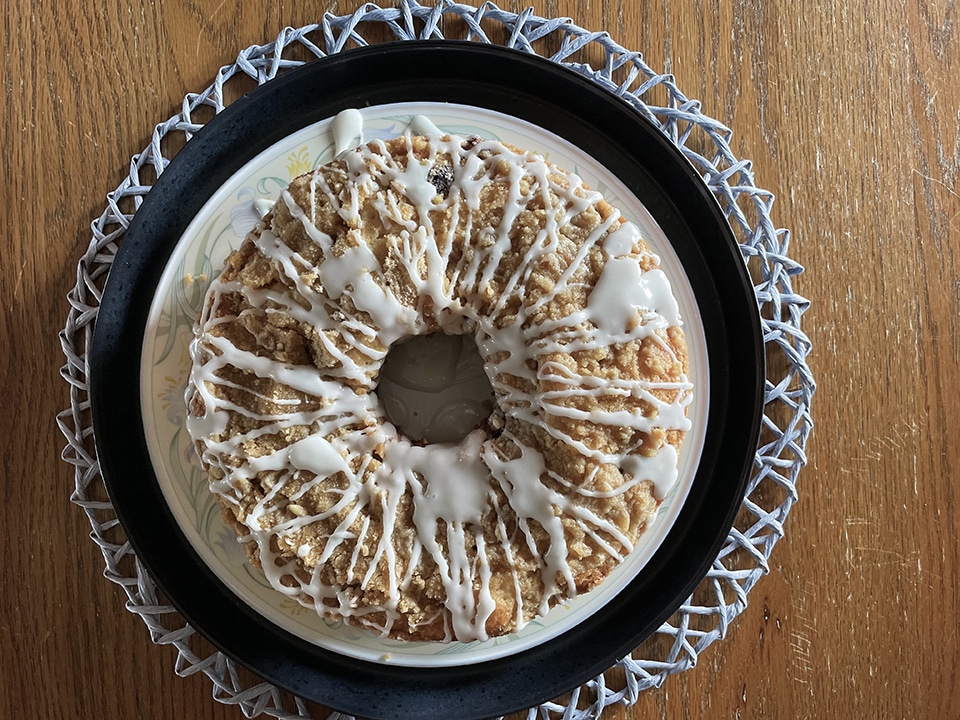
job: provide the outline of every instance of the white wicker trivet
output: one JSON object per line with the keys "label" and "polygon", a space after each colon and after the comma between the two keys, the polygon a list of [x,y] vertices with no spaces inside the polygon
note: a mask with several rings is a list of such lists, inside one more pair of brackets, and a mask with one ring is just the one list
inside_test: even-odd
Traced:
{"label": "white wicker trivet", "polygon": [[[58,425],[68,441],[62,457],[75,468],[74,502],[85,510],[106,562],[105,577],[125,588],[128,609],[143,618],[155,643],[172,645],[179,651],[175,670],[181,677],[201,672],[212,679],[216,701],[239,706],[247,717],[310,718],[304,703],[264,682],[250,684],[231,660],[211,649],[159,594],[157,588],[133,555],[106,495],[92,440],[86,350],[90,345],[104,281],[130,221],[154,181],[169,163],[169,138],[190,139],[211,113],[225,108],[225,89],[234,77],[247,75],[261,85],[302,62],[304,51],[316,57],[337,53],[348,46],[369,44],[362,34],[376,25],[385,26],[400,40],[452,38],[491,43],[490,35],[505,35],[504,44],[573,68],[631,104],[666,135],[697,168],[726,213],[755,282],[768,361],[763,427],[747,494],[736,522],[710,572],[683,606],[647,641],[615,666],[625,679],[609,687],[603,674],[574,691],[569,698],[529,709],[528,719],[595,720],[610,705],[636,703],[640,691],[659,686],[668,675],[691,668],[705,648],[725,634],[730,622],[746,608],[748,593],[766,571],[774,545],[784,534],[783,524],[796,498],[797,475],[806,461],[805,447],[812,424],[809,405],[816,386],[806,360],[811,347],[799,324],[809,302],[792,291],[792,278],[804,270],[788,256],[789,232],[776,228],[771,218],[772,194],[755,186],[750,162],[737,159],[730,148],[731,130],[701,112],[699,102],[685,98],[670,75],[656,74],[639,55],[616,44],[605,32],[590,32],[563,18],[545,19],[528,10],[519,14],[504,11],[489,2],[478,8],[443,0],[432,8],[410,0],[400,0],[396,8],[382,8],[369,3],[347,16],[325,15],[320,23],[281,32],[275,42],[242,50],[233,64],[221,68],[211,86],[201,93],[185,95],[181,112],[157,126],[145,151],[131,158],[129,174],[107,198],[107,208],[92,225],[92,240],[78,265],[76,285],[68,295],[71,308],[60,338],[67,362],[61,373],[70,386],[70,408],[57,415]],[[572,60],[584,56],[603,58],[593,66]],[[340,713],[332,713],[327,720],[346,720]],[[651,97],[666,99],[653,105]]]}

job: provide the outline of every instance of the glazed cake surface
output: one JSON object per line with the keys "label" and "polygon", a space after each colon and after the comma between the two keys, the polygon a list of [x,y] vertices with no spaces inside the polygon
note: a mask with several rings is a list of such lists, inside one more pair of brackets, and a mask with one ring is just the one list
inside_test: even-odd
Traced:
{"label": "glazed cake surface", "polygon": [[[187,426],[225,517],[274,588],[321,613],[396,639],[468,642],[514,632],[554,606],[597,586],[631,552],[675,478],[692,395],[681,317],[668,280],[635,226],[573,174],[559,169],[542,157],[489,139],[408,135],[342,152],[334,161],[295,179],[227,263],[208,293],[192,345]],[[496,397],[494,413],[459,442],[439,444],[406,437],[387,419],[375,388],[389,348],[408,338],[436,333],[473,336]]]}

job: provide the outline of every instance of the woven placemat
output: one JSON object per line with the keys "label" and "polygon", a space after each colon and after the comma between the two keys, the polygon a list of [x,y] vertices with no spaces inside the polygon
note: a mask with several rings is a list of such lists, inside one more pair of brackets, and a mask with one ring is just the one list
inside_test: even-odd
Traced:
{"label": "woven placemat", "polygon": [[[181,112],[156,126],[148,146],[131,158],[128,176],[109,194],[103,214],[92,223],[92,241],[78,263],[76,285],[68,294],[70,309],[60,339],[66,362],[61,374],[69,385],[70,405],[56,419],[67,441],[62,457],[75,471],[74,503],[84,509],[106,563],[105,576],[125,589],[127,609],[143,618],[155,643],[177,648],[175,671],[181,677],[203,672],[212,681],[215,700],[240,707],[246,717],[308,718],[307,704],[267,683],[255,680],[203,640],[164,599],[128,544],[104,489],[94,446],[90,417],[86,349],[90,346],[104,282],[127,227],[153,183],[169,163],[172,152],[230,102],[230,86],[246,76],[261,85],[310,58],[330,55],[350,47],[370,44],[364,35],[389,35],[399,39],[463,39],[512,47],[570,67],[626,101],[664,133],[695,166],[725,212],[754,281],[768,363],[762,432],[746,496],[735,524],[705,580],[656,633],[608,671],[559,700],[528,709],[528,719],[596,720],[609,705],[633,705],[642,691],[660,685],[669,675],[689,669],[709,645],[724,636],[731,622],[745,609],[749,592],[768,569],[768,560],[777,541],[784,536],[784,521],[797,498],[796,485],[812,423],[809,408],[816,385],[806,359],[812,346],[799,324],[809,303],[793,291],[792,281],[804,269],[788,256],[789,231],[778,229],[771,218],[772,194],[755,185],[751,162],[736,158],[730,147],[732,131],[702,112],[698,101],[685,98],[670,75],[655,73],[637,53],[619,46],[607,33],[585,30],[566,18],[542,18],[530,10],[517,14],[501,10],[491,3],[473,7],[443,0],[433,7],[403,0],[390,9],[367,4],[348,16],[325,15],[320,23],[283,30],[274,42],[242,50],[233,64],[222,67],[206,91],[184,96]],[[345,720],[346,716],[333,712],[327,720]]]}

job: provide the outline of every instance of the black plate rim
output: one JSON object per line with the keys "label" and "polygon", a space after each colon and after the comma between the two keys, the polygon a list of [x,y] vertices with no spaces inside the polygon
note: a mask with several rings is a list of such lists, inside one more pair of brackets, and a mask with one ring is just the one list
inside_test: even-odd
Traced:
{"label": "black plate rim", "polygon": [[[344,712],[371,718],[487,718],[544,703],[599,674],[657,629],[703,579],[723,544],[742,501],[756,449],[762,413],[765,364],[757,300],[735,238],[714,196],[673,143],[625,102],[574,71],[534,55],[495,46],[455,41],[406,41],[350,50],[314,61],[265,84],[216,115],[181,149],[144,199],[127,230],[105,286],[89,354],[91,411],[100,470],[125,533],[154,580],[186,620],[225,654],[281,688]],[[710,362],[710,421],[695,484],[670,534],[642,572],[600,612],[559,637],[518,654],[474,665],[438,668],[395,667],[356,660],[312,645],[266,621],[227,589],[197,556],[164,503],[148,454],[140,420],[139,359],[147,313],[166,257],[200,206],[247,159],[299,128],[372,100],[371,104],[416,100],[443,100],[478,105],[520,116],[570,140],[605,162],[645,203],[680,255],[703,314]],[[636,605],[657,609],[638,619]],[[695,558],[677,572],[677,557]],[[323,90],[320,99],[303,89]]]}

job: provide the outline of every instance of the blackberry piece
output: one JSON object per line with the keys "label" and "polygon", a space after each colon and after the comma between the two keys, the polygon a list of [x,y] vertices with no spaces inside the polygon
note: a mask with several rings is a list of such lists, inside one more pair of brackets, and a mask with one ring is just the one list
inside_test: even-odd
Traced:
{"label": "blackberry piece", "polygon": [[454,180],[453,168],[449,165],[437,165],[430,170],[427,177],[428,181],[435,187],[438,194],[447,197],[450,187]]}

